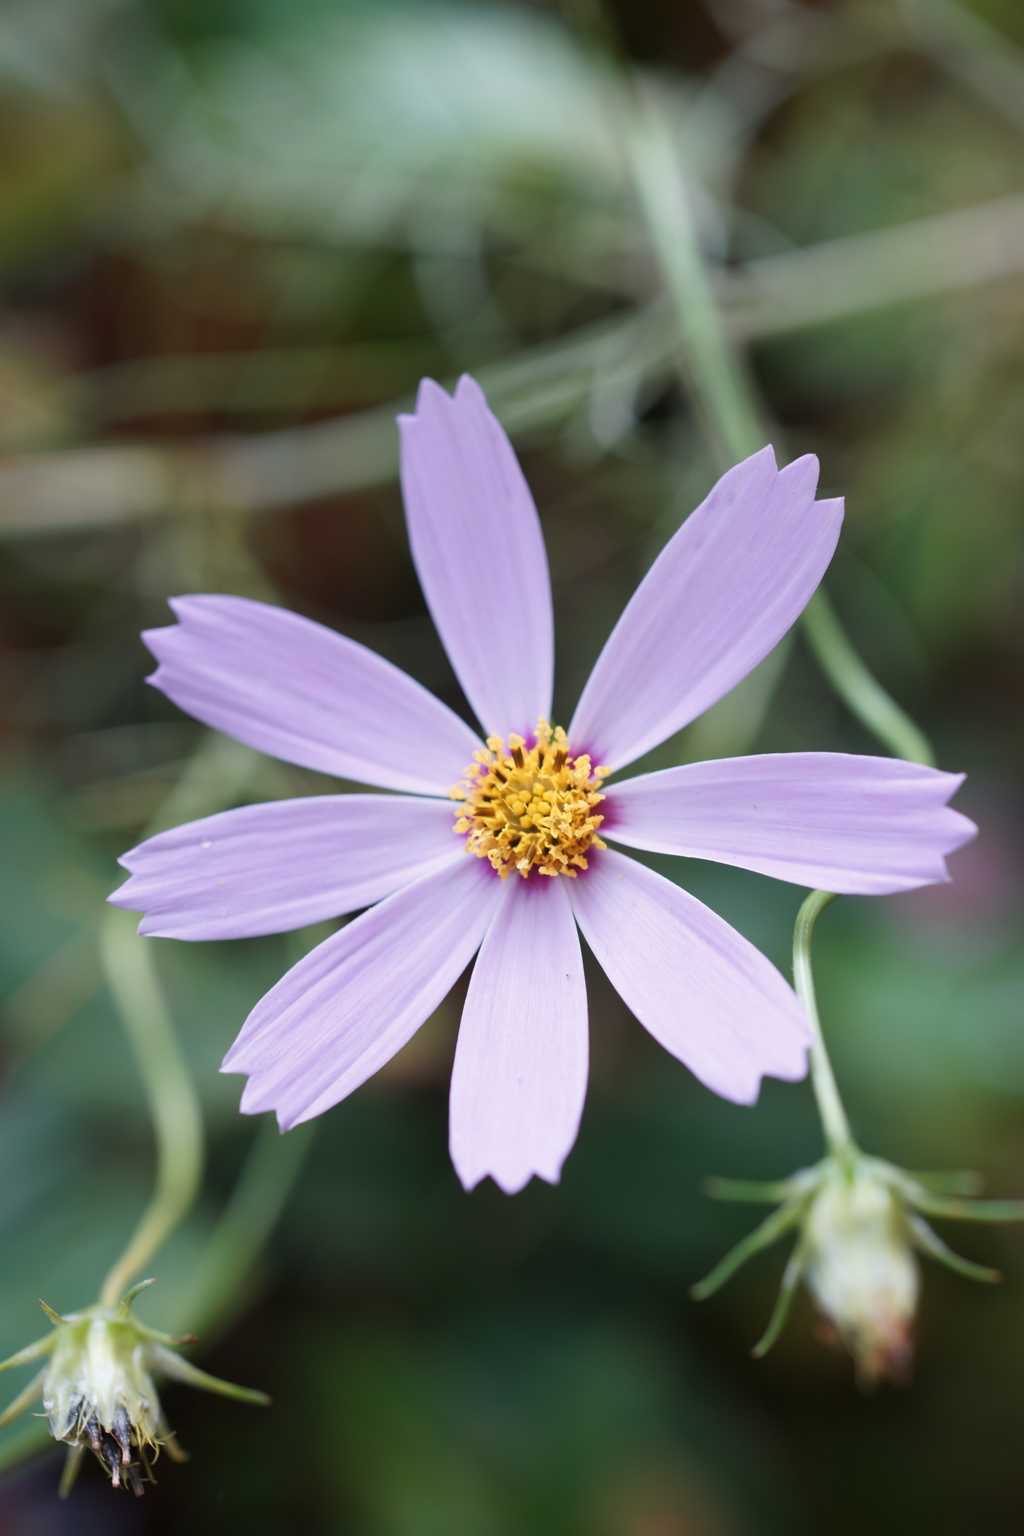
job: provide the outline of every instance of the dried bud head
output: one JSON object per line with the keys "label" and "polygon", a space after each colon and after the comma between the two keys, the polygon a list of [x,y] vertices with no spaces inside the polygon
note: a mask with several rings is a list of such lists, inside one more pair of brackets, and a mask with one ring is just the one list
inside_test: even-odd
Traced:
{"label": "dried bud head", "polygon": [[881,1379],[906,1380],[912,1363],[912,1329],[919,1293],[919,1269],[905,1210],[890,1185],[861,1166],[851,1174],[839,1169],[820,1186],[802,1222],[805,1250],[804,1280],[820,1311],[827,1332],[839,1337],[854,1357],[859,1377],[868,1384]]}
{"label": "dried bud head", "polygon": [[175,1338],[147,1327],[130,1313],[133,1297],[150,1281],[129,1292],[118,1307],[97,1305],[64,1317],[42,1304],[54,1327],[53,1332],[0,1364],[0,1370],[46,1358],[46,1365],[0,1417],[1,1427],[41,1398],[51,1436],[69,1446],[69,1458],[60,1490],[68,1493],[84,1451],[92,1450],[115,1487],[126,1486],[140,1496],[143,1480],[152,1481],[152,1464],[163,1447],[175,1459],[184,1459],[164,1416],[153,1378],[158,1374],[246,1402],[267,1404],[267,1395],[211,1377],[185,1360],[172,1346],[192,1342],[192,1338]]}

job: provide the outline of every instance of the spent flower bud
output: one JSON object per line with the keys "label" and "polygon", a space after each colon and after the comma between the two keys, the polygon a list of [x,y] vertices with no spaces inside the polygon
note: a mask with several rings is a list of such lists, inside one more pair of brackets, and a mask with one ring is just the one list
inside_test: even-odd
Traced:
{"label": "spent flower bud", "polygon": [[906,1211],[889,1183],[867,1169],[858,1169],[849,1177],[836,1170],[820,1186],[801,1221],[804,1252],[803,1279],[821,1314],[824,1337],[841,1339],[855,1360],[859,1378],[869,1383],[880,1379],[905,1380],[912,1361],[912,1331],[921,1280]]}
{"label": "spent flower bud", "polygon": [[165,1418],[153,1378],[160,1375],[249,1403],[268,1404],[266,1394],[225,1382],[198,1369],[180,1355],[174,1346],[195,1342],[190,1336],[175,1337],[144,1326],[130,1311],[135,1295],[152,1281],[145,1281],[128,1292],[118,1307],[96,1305],[63,1317],[41,1302],[54,1331],[0,1364],[0,1370],[46,1358],[47,1363],[0,1417],[0,1428],[41,1398],[51,1435],[70,1449],[60,1490],[67,1495],[85,1450],[93,1451],[114,1487],[125,1486],[141,1496],[143,1479],[152,1481],[152,1464],[163,1447],[177,1461],[185,1458]]}
{"label": "spent flower bud", "polygon": [[803,1280],[819,1311],[824,1337],[843,1343],[853,1357],[859,1382],[869,1386],[881,1379],[907,1381],[912,1361],[912,1334],[920,1286],[917,1252],[924,1253],[969,1278],[990,1282],[1000,1279],[998,1273],[954,1254],[925,1220],[926,1215],[985,1222],[1024,1221],[1024,1201],[994,1201],[966,1198],[977,1183],[974,1175],[915,1175],[851,1147],[845,1156],[831,1155],[787,1180],[768,1184],[713,1179],[708,1191],[719,1198],[777,1204],[777,1209],[738,1245],[690,1293],[698,1300],[711,1295],[750,1257],[793,1229],[797,1235],[769,1326],[753,1352],[759,1358],[769,1350],[783,1328],[798,1285]]}

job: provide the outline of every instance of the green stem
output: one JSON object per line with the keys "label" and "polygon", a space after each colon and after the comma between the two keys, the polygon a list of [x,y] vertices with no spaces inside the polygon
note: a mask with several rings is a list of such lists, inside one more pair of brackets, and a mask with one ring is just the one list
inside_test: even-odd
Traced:
{"label": "green stem", "polygon": [[874,678],[849,641],[824,590],[819,588],[805,608],[802,619],[805,636],[820,666],[848,707],[861,723],[897,757],[934,767],[935,758],[928,740],[916,725]]}
{"label": "green stem", "polygon": [[[200,1106],[155,969],[151,943],[137,937],[133,915],[108,908],[100,933],[100,956],[104,974],[136,1058],[154,1127],[158,1163],[154,1193],[123,1253],[104,1280],[99,1303],[113,1307],[187,1213],[199,1188],[204,1157],[204,1137]],[[313,1133],[307,1125],[282,1138],[271,1121],[259,1130],[240,1178],[196,1271],[181,1318],[182,1328],[217,1326],[229,1312],[234,1293],[250,1274],[292,1188]],[[256,755],[223,737],[207,736],[146,834],[164,825],[220,809],[250,777]],[[49,1438],[45,1423],[36,1420],[0,1443],[0,1473],[44,1449]],[[37,1357],[34,1351],[22,1353],[24,1362]]]}
{"label": "green stem", "polygon": [[[675,308],[680,340],[680,367],[684,383],[708,425],[712,439],[726,465],[746,457],[763,447],[768,435],[737,356],[726,335],[702,253],[684,173],[670,129],[657,103],[635,88],[627,94],[624,141],[640,207],[664,284]],[[806,607],[801,620],[807,640],[830,683],[854,716],[895,756],[931,765],[935,760],[925,737],[871,674],[847,638],[823,590],[819,589]]]}
{"label": "green stem", "polygon": [[134,915],[111,908],[104,920],[100,940],[100,953],[105,975],[137,1063],[152,1118],[156,1142],[157,1172],[153,1195],[124,1251],[106,1276],[100,1295],[100,1304],[112,1306],[154,1256],[191,1207],[200,1182],[204,1155],[204,1138],[200,1106],[155,969],[151,945],[136,936]]}
{"label": "green stem", "polygon": [[206,1245],[189,1290],[175,1310],[179,1327],[207,1335],[228,1321],[235,1300],[244,1301],[252,1282],[257,1259],[281,1213],[302,1166],[314,1134],[315,1122],[310,1122],[282,1135],[272,1117],[267,1117],[257,1131],[239,1179]]}
{"label": "green stem", "polygon": [[625,146],[640,207],[665,286],[673,302],[680,334],[681,362],[686,388],[696,401],[722,458],[729,463],[749,456],[764,445],[766,435],[735,354],[726,338],[700,247],[690,201],[674,142],[660,109],[637,90],[629,94],[625,127]]}
{"label": "green stem", "polygon": [[815,924],[822,910],[835,899],[833,893],[818,890],[810,893],[800,908],[795,925],[793,947],[793,969],[796,990],[804,1006],[812,1031],[810,1058],[811,1079],[829,1153],[842,1163],[851,1163],[857,1151],[839,1092],[823,1036],[817,1007],[811,960],[811,946]]}
{"label": "green stem", "polygon": [[[684,172],[670,127],[656,100],[634,85],[626,91],[624,143],[640,207],[666,289],[674,305],[679,326],[681,375],[706,422],[724,460],[730,463],[750,455],[764,444],[767,434],[740,363],[727,338],[702,253]],[[823,590],[819,589],[801,616],[806,637],[825,675],[853,715],[889,750],[899,757],[930,765],[935,760],[926,738],[871,674],[850,643]],[[811,1076],[829,1152],[848,1165],[857,1152],[822,1034],[811,967],[811,939],[818,915],[834,897],[829,892],[813,891],[799,911],[794,934],[794,977],[812,1028]]]}
{"label": "green stem", "polygon": [[[262,1248],[281,1213],[313,1137],[314,1124],[303,1125],[286,1136],[279,1135],[273,1121],[268,1119],[257,1133],[237,1185],[210,1238],[183,1306],[175,1308],[177,1326],[201,1331],[206,1341],[228,1321],[241,1284],[252,1274]],[[0,1474],[52,1446],[45,1420],[35,1419],[3,1437],[0,1447]],[[22,1351],[22,1363],[28,1363],[39,1356]]]}

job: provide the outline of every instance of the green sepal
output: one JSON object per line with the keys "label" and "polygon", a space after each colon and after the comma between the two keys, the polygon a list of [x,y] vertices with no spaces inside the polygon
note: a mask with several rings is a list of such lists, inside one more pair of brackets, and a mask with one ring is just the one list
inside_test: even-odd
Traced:
{"label": "green sepal", "polygon": [[808,1202],[809,1195],[802,1192],[799,1197],[789,1200],[770,1215],[722,1259],[703,1280],[691,1287],[690,1294],[694,1300],[704,1300],[715,1292],[747,1259],[775,1242],[800,1220]]}
{"label": "green sepal", "polygon": [[4,1427],[24,1412],[37,1400],[41,1397],[46,1372],[45,1368],[33,1378],[0,1415],[0,1428]]}
{"label": "green sepal", "polygon": [[78,1475],[85,1452],[85,1447],[81,1445],[69,1445],[58,1490],[58,1497],[63,1500],[68,1498]]}
{"label": "green sepal", "polygon": [[55,1346],[57,1339],[57,1334],[51,1334],[27,1346],[4,1361],[0,1363],[0,1371],[30,1363],[51,1353]]}
{"label": "green sepal", "polygon": [[46,1316],[54,1326],[58,1327],[64,1324],[68,1320],[53,1309],[39,1297],[38,1303]]}
{"label": "green sepal", "polygon": [[191,1454],[181,1446],[173,1430],[167,1425],[165,1420],[161,1422],[161,1449],[165,1451],[174,1462],[181,1464],[188,1462]]}
{"label": "green sepal", "polygon": [[134,1301],[140,1293],[155,1283],[155,1278],[148,1278],[138,1282],[127,1291],[122,1298],[119,1305],[119,1311],[122,1316],[127,1317]]}
{"label": "green sepal", "polygon": [[761,1359],[769,1352],[779,1336],[789,1315],[803,1270],[805,1255],[805,1244],[799,1238],[785,1267],[778,1297],[765,1333],[751,1351],[753,1358]]}
{"label": "green sepal", "polygon": [[749,1181],[710,1176],[702,1183],[703,1192],[710,1198],[726,1201],[749,1203],[766,1203],[777,1205],[788,1200],[794,1194],[793,1179],[770,1182]]}
{"label": "green sepal", "polygon": [[925,1253],[952,1270],[968,1278],[985,1283],[998,1283],[1003,1278],[998,1270],[977,1264],[955,1253],[919,1215],[908,1215],[908,1222],[918,1247]]}
{"label": "green sepal", "polygon": [[209,1391],[241,1401],[267,1406],[271,1400],[268,1395],[255,1389],[241,1387],[205,1373],[162,1344],[154,1343],[151,1350],[151,1361],[154,1369],[173,1379],[200,1389]]}
{"label": "green sepal", "polygon": [[994,1223],[1024,1221],[1024,1200],[982,1200],[939,1195],[909,1181],[901,1187],[906,1200],[918,1210],[932,1216],[963,1220]]}
{"label": "green sepal", "polygon": [[908,1170],[903,1173],[903,1177],[935,1194],[959,1196],[977,1196],[984,1187],[984,1176],[974,1171],[956,1171],[924,1172]]}

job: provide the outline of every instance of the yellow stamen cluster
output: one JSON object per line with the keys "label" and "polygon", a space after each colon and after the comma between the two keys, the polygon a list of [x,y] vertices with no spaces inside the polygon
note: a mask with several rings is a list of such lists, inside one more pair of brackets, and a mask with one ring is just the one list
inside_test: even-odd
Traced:
{"label": "yellow stamen cluster", "polygon": [[507,751],[502,737],[487,738],[487,750],[477,751],[463,781],[450,790],[451,799],[466,802],[456,815],[455,832],[467,835],[467,851],[488,859],[504,881],[513,870],[526,879],[533,871],[546,876],[566,875],[575,878],[578,869],[587,870],[587,849],[606,847],[596,833],[604,818],[593,810],[605,798],[598,789],[609,768],[592,768],[589,755],[571,756],[564,730],[538,720],[534,746],[529,749],[521,736],[510,734]]}

